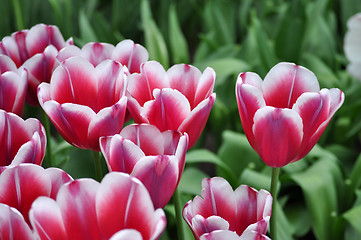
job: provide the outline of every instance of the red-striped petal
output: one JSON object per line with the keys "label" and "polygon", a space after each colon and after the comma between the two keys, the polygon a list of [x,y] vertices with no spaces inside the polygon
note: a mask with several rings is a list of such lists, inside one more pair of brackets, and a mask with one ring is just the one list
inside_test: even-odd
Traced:
{"label": "red-striped petal", "polygon": [[82,56],[90,62],[93,66],[97,66],[99,64],[103,61],[111,58],[112,53],[114,50],[114,46],[108,43],[107,43],[91,42],[93,43],[88,43],[83,46],[82,49]]}

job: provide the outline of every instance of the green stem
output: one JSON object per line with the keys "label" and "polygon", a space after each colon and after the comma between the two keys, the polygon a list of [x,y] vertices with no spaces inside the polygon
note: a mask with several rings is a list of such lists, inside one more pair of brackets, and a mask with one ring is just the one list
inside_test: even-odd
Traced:
{"label": "green stem", "polygon": [[93,155],[95,171],[96,180],[100,182],[101,181],[103,176],[101,162],[100,153],[95,151],[93,151]]}
{"label": "green stem", "polygon": [[14,12],[16,21],[17,29],[19,30],[23,30],[24,28],[23,16],[21,10],[21,5],[19,1],[20,0],[13,0]]}
{"label": "green stem", "polygon": [[52,167],[53,166],[52,157],[51,137],[50,123],[49,119],[47,115],[44,111],[42,111],[44,127],[45,129],[47,139],[46,152],[46,160],[48,167]]}
{"label": "green stem", "polygon": [[273,240],[277,240],[277,216],[276,212],[277,196],[277,188],[279,177],[280,168],[273,168],[272,170],[271,189],[271,194],[273,198],[272,211],[272,215],[270,221],[270,233]]}
{"label": "green stem", "polygon": [[181,203],[180,194],[177,187],[174,193],[173,198],[174,202],[176,219],[177,227],[178,240],[184,240],[184,227],[182,215],[182,205]]}

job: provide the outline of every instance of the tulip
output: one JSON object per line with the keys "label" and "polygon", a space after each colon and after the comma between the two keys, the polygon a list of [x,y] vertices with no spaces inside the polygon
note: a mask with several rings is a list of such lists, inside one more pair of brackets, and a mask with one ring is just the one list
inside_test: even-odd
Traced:
{"label": "tulip", "polygon": [[36,238],[34,237],[32,232],[30,228],[19,211],[16,209],[8,206],[8,205],[0,203],[0,233],[1,239],[6,240],[35,240]]}
{"label": "tulip", "polygon": [[313,147],[317,142],[337,109],[339,109],[344,100],[344,93],[338,89],[324,89],[320,90],[317,79],[313,73],[306,68],[290,63],[279,63],[271,69],[263,81],[257,74],[249,72],[241,73],[237,79],[236,92],[238,107],[244,131],[251,145],[265,163],[269,166],[278,168],[299,160],[305,156]]}
{"label": "tulip", "polygon": [[12,113],[8,113],[0,109],[0,144],[3,148],[0,152],[0,174],[8,165],[13,166],[22,163],[33,163],[39,165],[41,165],[45,154],[46,138],[45,130],[39,120],[32,118],[25,120]]}
{"label": "tulip", "polygon": [[45,196],[54,198],[56,195],[61,185],[72,180],[72,178],[61,169],[53,168],[44,169],[40,166],[33,164],[26,163],[15,166],[6,168],[0,175],[0,185],[2,186],[0,189],[0,202],[16,209],[20,212],[26,222],[30,225],[29,218],[29,211],[34,200],[41,196]]}
{"label": "tulip", "polygon": [[55,62],[55,57],[59,50],[68,45],[73,45],[73,41],[70,37],[66,42],[57,26],[41,24],[37,24],[30,29],[22,30],[14,33],[10,36],[4,37],[0,43],[0,53],[9,56],[14,62],[17,68],[23,67],[28,70],[28,92],[26,98],[27,103],[34,105],[39,105],[37,98],[37,87],[42,82],[49,82],[52,72],[57,65]]}
{"label": "tulip", "polygon": [[344,42],[344,51],[347,58],[350,62],[350,63],[347,67],[347,71],[354,77],[360,80],[361,82],[361,56],[360,58],[361,50],[361,40],[360,36],[361,32],[361,13],[358,13],[350,18],[347,23],[348,30],[347,31],[345,35]]}
{"label": "tulip", "polygon": [[196,196],[193,201],[189,201],[185,206],[183,210],[183,217],[191,229],[196,240],[207,240],[228,239],[251,240],[255,239],[260,240],[270,239],[266,236],[269,220],[271,215],[272,197],[267,191],[263,190],[258,191],[245,185],[241,185],[234,192],[230,185],[225,179],[218,177],[214,177],[210,179],[203,179],[202,184],[202,197]]}
{"label": "tulip", "polygon": [[22,116],[24,107],[26,94],[27,84],[27,71],[23,69],[17,69],[14,63],[8,56],[0,54],[0,109],[17,114],[17,115]]}
{"label": "tulip", "polygon": [[215,73],[213,69],[207,68],[202,74],[198,69],[191,65],[181,64],[175,65],[166,72],[159,62],[151,61],[141,65],[141,74],[132,74],[129,78],[128,93],[128,110],[136,123],[148,123],[157,126],[160,131],[173,130],[188,134],[189,138],[189,149],[193,146],[201,134],[204,128],[210,112],[215,100],[216,96],[213,90],[215,79]]}
{"label": "tulip", "polygon": [[102,43],[94,42],[85,44],[81,49],[75,46],[70,45],[61,50],[56,58],[60,61],[63,61],[73,56],[82,56],[95,66],[96,66],[103,61],[108,59],[116,61],[127,67],[130,73],[140,72],[140,65],[148,60],[149,55],[147,51],[142,45],[136,44],[131,40],[126,39],[120,42],[115,46],[108,43]]}
{"label": "tulip", "polygon": [[43,83],[39,85],[38,92],[38,98],[41,106],[64,139],[76,147],[86,149],[91,149],[95,151],[100,151],[99,144],[99,137],[104,136],[113,135],[120,132],[123,126],[126,109],[127,99],[125,95],[125,91],[127,83],[126,76],[128,74],[126,68],[117,62],[109,60],[105,60],[95,67],[87,60],[79,56],[75,56],[65,60],[61,65],[56,68],[52,76],[50,83]]}
{"label": "tulip", "polygon": [[60,187],[56,200],[46,197],[40,197],[34,201],[30,211],[30,220],[35,231],[41,240],[46,239],[58,240],[65,239],[91,240],[112,239],[142,239],[146,240],[151,239],[158,239],[165,228],[166,222],[164,211],[161,209],[154,210],[153,204],[145,187],[139,180],[123,173],[115,172],[106,175],[100,184],[93,179],[80,179],[67,183]]}
{"label": "tulip", "polygon": [[109,171],[117,171],[127,173],[141,180],[149,192],[155,208],[163,208],[169,201],[177,187],[183,172],[185,161],[185,155],[188,145],[188,137],[179,132],[169,131],[160,132],[155,126],[147,124],[133,124],[126,127],[118,134],[113,136],[103,137],[100,140],[100,146],[107,163]]}

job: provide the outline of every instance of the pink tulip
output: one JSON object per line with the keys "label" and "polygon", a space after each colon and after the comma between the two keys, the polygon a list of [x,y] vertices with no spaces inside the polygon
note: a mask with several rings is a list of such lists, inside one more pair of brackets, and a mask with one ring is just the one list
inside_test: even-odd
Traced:
{"label": "pink tulip", "polygon": [[134,239],[158,239],[165,228],[166,222],[164,211],[161,209],[154,210],[152,202],[146,189],[139,180],[123,173],[117,173],[113,172],[106,175],[100,184],[94,180],[90,179],[79,179],[68,183],[62,186],[59,191],[56,200],[46,197],[40,197],[34,202],[30,211],[30,219],[33,227],[41,240],[46,239],[58,240],[67,239],[87,240],[118,239],[131,239],[128,237],[134,237]]}
{"label": "pink tulip", "polygon": [[268,166],[275,167],[281,167],[298,160],[304,157],[313,147],[317,142],[337,109],[341,106],[344,100],[344,93],[338,89],[324,89],[320,90],[317,79],[313,73],[304,67],[289,63],[279,63],[270,70],[263,82],[257,74],[249,72],[241,73],[238,78],[236,86],[236,93],[239,111],[244,131],[251,145],[261,158]]}
{"label": "pink tulip", "polygon": [[109,171],[117,171],[127,173],[141,180],[148,190],[154,205],[157,208],[162,208],[168,203],[174,192],[179,182],[182,175],[185,163],[185,154],[187,150],[188,142],[188,137],[178,132],[172,131],[168,131],[160,132],[155,126],[147,124],[134,124],[126,127],[117,135],[100,138],[100,146],[107,163]]}
{"label": "pink tulip", "polygon": [[45,130],[39,120],[32,118],[27,119],[25,121],[17,115],[0,110],[0,144],[3,148],[0,152],[0,174],[6,166],[13,166],[22,163],[33,163],[39,165],[41,165],[45,154],[46,138]]}
{"label": "pink tulip", "polygon": [[36,240],[36,239],[27,223],[25,221],[23,217],[20,212],[16,209],[8,206],[8,205],[0,203],[0,236],[2,240]]}
{"label": "pink tulip", "polygon": [[216,96],[213,90],[215,79],[215,73],[213,69],[207,68],[202,74],[198,69],[191,65],[181,64],[175,65],[166,72],[159,62],[151,61],[144,63],[141,67],[141,74],[132,74],[129,78],[128,93],[129,91],[128,109],[135,122],[140,123],[149,123],[158,127],[160,131],[173,130],[187,133],[189,137],[189,149],[193,146],[201,134],[204,128],[210,112],[215,100]]}
{"label": "pink tulip", "polygon": [[245,185],[241,185],[234,192],[230,184],[224,179],[219,177],[215,177],[210,179],[204,179],[202,182],[202,197],[196,196],[193,201],[189,201],[183,209],[183,217],[191,229],[196,240],[217,240],[223,239],[256,240],[263,240],[270,239],[266,236],[269,220],[271,215],[272,197],[267,191],[263,190],[258,191]]}
{"label": "pink tulip", "polygon": [[69,46],[60,51],[57,57],[58,61],[63,61],[73,56],[82,56],[95,66],[96,66],[103,61],[108,59],[120,62],[123,65],[127,67],[130,73],[140,72],[140,65],[148,60],[149,55],[147,51],[142,45],[136,44],[131,40],[126,39],[120,42],[115,46],[108,43],[102,43],[94,42],[85,44],[81,49],[75,46]]}
{"label": "pink tulip", "polygon": [[21,213],[27,223],[30,224],[29,219],[29,211],[33,201],[40,196],[55,197],[61,185],[72,180],[72,178],[61,169],[53,168],[44,169],[40,166],[33,164],[28,164],[26,163],[11,167],[6,168],[0,175],[0,197],[0,202],[16,209]]}
{"label": "pink tulip", "polygon": [[64,139],[76,147],[86,149],[91,149],[95,151],[100,151],[99,144],[99,137],[104,136],[113,135],[120,132],[123,126],[126,109],[127,99],[125,95],[126,87],[127,83],[126,76],[128,74],[127,69],[117,62],[109,60],[104,61],[95,67],[87,60],[79,56],[75,56],[64,61],[53,73],[50,84],[46,83],[39,84],[38,92],[38,96],[40,104]]}
{"label": "pink tulip", "polygon": [[42,82],[49,82],[53,70],[57,65],[55,62],[55,57],[59,50],[68,45],[73,45],[73,41],[71,38],[65,42],[65,41],[60,31],[57,26],[41,24],[37,24],[30,29],[16,32],[9,36],[4,37],[0,43],[0,53],[10,57],[18,68],[23,67],[28,70],[28,92],[26,98],[27,102],[32,105],[39,105],[37,97],[37,87]]}
{"label": "pink tulip", "polygon": [[0,54],[0,108],[8,112],[12,112],[22,117],[24,107],[27,87],[27,71],[23,69],[17,69],[13,61],[8,56]]}

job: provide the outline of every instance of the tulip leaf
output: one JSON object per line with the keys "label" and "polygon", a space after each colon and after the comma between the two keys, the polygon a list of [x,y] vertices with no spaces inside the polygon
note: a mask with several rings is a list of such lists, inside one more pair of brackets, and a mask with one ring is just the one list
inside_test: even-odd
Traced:
{"label": "tulip leaf", "polygon": [[325,155],[321,156],[309,169],[303,172],[292,174],[290,176],[301,188],[305,197],[306,205],[309,210],[312,220],[313,230],[317,238],[321,240],[334,239],[335,234],[332,230],[336,222],[336,218],[338,210],[338,195],[340,193],[342,178],[342,174],[335,158],[336,157],[330,158],[326,156],[331,154],[316,148],[315,155],[327,153]]}
{"label": "tulip leaf", "polygon": [[170,7],[169,12],[169,39],[172,52],[172,55],[173,63],[188,63],[189,61],[188,47],[187,42],[183,34],[178,21],[178,18],[175,5],[173,3]]}
{"label": "tulip leaf", "polygon": [[79,20],[80,36],[81,40],[85,41],[86,42],[97,42],[98,40],[98,39],[95,32],[94,31],[89,20],[84,11],[85,10],[80,10],[79,16]]}
{"label": "tulip leaf", "polygon": [[225,178],[230,182],[234,182],[236,178],[235,177],[232,171],[229,166],[224,163],[217,155],[205,149],[197,149],[195,150],[189,151],[186,156],[186,163],[193,163],[191,164],[200,163],[210,163],[214,164],[219,167],[223,170],[226,176]]}
{"label": "tulip leaf", "polygon": [[144,34],[145,42],[145,46],[149,53],[150,59],[156,60],[161,63],[163,67],[168,68],[169,64],[169,60],[167,47],[163,36],[155,22],[152,16],[149,0],[141,0],[141,17]]}
{"label": "tulip leaf", "polygon": [[239,182],[240,184],[249,185],[249,186],[259,190],[262,189],[266,189],[264,190],[270,191],[270,176],[268,176],[258,171],[251,170],[253,169],[245,168],[241,175]]}
{"label": "tulip leaf", "polygon": [[194,195],[200,195],[201,193],[202,186],[201,184],[203,179],[205,178],[209,178],[209,176],[197,168],[191,167],[187,167],[184,171],[178,187],[179,190],[184,193]]}

